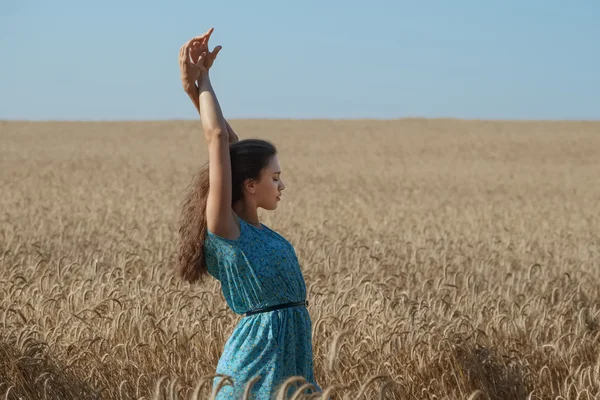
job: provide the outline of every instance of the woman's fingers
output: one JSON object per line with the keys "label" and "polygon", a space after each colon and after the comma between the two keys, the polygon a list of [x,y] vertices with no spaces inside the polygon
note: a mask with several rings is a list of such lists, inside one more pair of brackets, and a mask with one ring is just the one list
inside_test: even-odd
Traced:
{"label": "woman's fingers", "polygon": [[210,28],[208,31],[201,35],[192,38],[185,44],[193,44],[197,42],[200,44],[207,43],[210,38],[211,35],[214,30],[214,28]]}
{"label": "woman's fingers", "polygon": [[[215,47],[212,52],[208,52],[208,41],[214,30],[214,28],[210,28],[203,34],[192,38],[185,43],[180,49],[180,62],[188,64],[199,64],[205,60],[209,55],[213,60],[222,48],[222,46]],[[198,52],[201,51],[203,46],[206,46],[206,50],[198,56]]]}
{"label": "woman's fingers", "polygon": [[206,70],[206,68],[204,64],[205,59],[208,53],[204,52],[202,53],[201,53],[197,61],[196,66],[200,72]]}
{"label": "woman's fingers", "polygon": [[213,58],[213,59],[217,57],[218,54],[222,48],[223,47],[219,45],[215,47],[211,53],[211,55]]}
{"label": "woman's fingers", "polygon": [[200,42],[207,41],[210,37],[210,36],[214,30],[214,28],[210,28],[208,31],[201,35],[195,37],[190,40],[191,41],[195,41],[193,40],[200,41]]}
{"label": "woman's fingers", "polygon": [[199,37],[201,41],[201,43],[206,45],[207,46],[208,46],[208,42],[212,33],[214,30],[214,28],[210,28],[209,30]]}
{"label": "woman's fingers", "polygon": [[191,58],[193,62],[196,62],[202,50],[202,48],[199,42],[195,41],[197,42],[193,42],[191,46]]}
{"label": "woman's fingers", "polygon": [[185,61],[187,64],[191,63],[195,63],[193,62],[195,61],[190,58],[191,54],[191,46],[188,44],[186,44],[185,57]]}
{"label": "woman's fingers", "polygon": [[179,61],[180,65],[183,66],[187,64],[187,59],[189,59],[187,51],[185,44],[180,50]]}
{"label": "woman's fingers", "polygon": [[193,38],[192,38],[183,46],[196,46],[201,43],[202,43],[202,36],[198,36]]}

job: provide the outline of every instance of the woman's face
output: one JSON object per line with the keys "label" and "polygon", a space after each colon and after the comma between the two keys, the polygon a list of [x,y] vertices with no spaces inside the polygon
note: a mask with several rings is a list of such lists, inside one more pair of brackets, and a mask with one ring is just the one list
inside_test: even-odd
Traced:
{"label": "woman's face", "polygon": [[268,210],[275,210],[281,198],[282,192],[285,186],[281,178],[281,168],[277,158],[277,156],[273,156],[266,167],[262,171],[259,180],[254,184],[255,192],[254,198],[258,207]]}

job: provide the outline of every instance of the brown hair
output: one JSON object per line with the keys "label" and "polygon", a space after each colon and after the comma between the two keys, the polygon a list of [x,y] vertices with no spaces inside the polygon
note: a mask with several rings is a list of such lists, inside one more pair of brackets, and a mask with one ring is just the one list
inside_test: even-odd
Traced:
{"label": "brown hair", "polygon": [[[209,164],[205,163],[194,177],[187,194],[181,204],[182,207],[177,272],[182,279],[191,283],[202,281],[203,276],[208,272],[204,250],[204,243],[207,233],[206,208],[209,186]],[[246,139],[230,145],[230,153],[232,177],[232,208],[235,203],[243,198],[243,183],[248,179],[259,179],[261,172],[268,164],[271,158],[277,154],[277,150],[273,144],[267,141],[258,139]]]}

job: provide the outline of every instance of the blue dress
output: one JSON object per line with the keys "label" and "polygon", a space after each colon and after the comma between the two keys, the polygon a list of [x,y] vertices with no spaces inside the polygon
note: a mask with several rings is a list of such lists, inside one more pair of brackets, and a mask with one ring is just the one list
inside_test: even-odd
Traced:
{"label": "blue dress", "polygon": [[[251,399],[269,400],[273,398],[280,384],[291,376],[301,376],[314,385],[317,391],[322,391],[313,378],[312,324],[306,307],[300,306],[252,315],[242,318],[226,343],[216,369],[217,373],[231,376],[235,385],[222,388],[217,399],[237,399],[242,397],[246,383],[256,376],[262,377],[253,385]],[[205,243],[205,256],[209,274],[221,282],[222,291],[227,304],[235,313],[240,314],[256,309],[279,304],[306,300],[306,286],[294,248],[286,239],[266,226],[257,228],[238,217],[241,233],[237,240],[225,239],[209,231]],[[216,377],[213,382],[215,388],[221,378]],[[293,393],[293,388],[287,394]]]}

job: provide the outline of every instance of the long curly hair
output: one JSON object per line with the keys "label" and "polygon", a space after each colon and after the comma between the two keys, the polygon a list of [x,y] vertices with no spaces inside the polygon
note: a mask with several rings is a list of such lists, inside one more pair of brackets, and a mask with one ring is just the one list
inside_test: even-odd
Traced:
{"label": "long curly hair", "polygon": [[[200,169],[194,177],[186,195],[181,204],[181,220],[179,232],[180,238],[178,248],[179,252],[178,256],[177,275],[184,280],[193,283],[201,281],[208,272],[204,248],[204,244],[207,233],[206,208],[209,189],[209,163],[207,162]],[[248,179],[256,180],[260,178],[261,172],[268,164],[271,158],[277,154],[277,149],[273,144],[267,141],[258,139],[246,139],[230,145],[230,153],[232,177],[232,206],[243,198],[243,184]]]}

